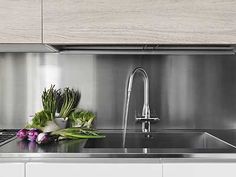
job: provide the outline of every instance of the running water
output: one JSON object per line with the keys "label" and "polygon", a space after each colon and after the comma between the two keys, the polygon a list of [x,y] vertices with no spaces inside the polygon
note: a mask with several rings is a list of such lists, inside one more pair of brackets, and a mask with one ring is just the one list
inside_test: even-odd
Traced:
{"label": "running water", "polygon": [[125,94],[125,101],[124,106],[125,106],[124,110],[123,119],[123,148],[125,148],[126,138],[127,127],[128,119],[129,104],[131,92],[132,88],[133,80],[134,77],[137,72],[141,72],[144,78],[144,108],[142,108],[146,111],[147,115],[150,111],[149,106],[149,83],[148,76],[146,72],[143,68],[139,67],[138,67],[133,70],[133,71],[130,75],[128,80],[127,91]]}
{"label": "running water", "polygon": [[124,99],[126,100],[125,106],[125,110],[123,118],[123,148],[125,148],[126,135],[127,127],[128,116],[129,106],[130,96],[131,92],[129,91],[126,96],[128,98]]}

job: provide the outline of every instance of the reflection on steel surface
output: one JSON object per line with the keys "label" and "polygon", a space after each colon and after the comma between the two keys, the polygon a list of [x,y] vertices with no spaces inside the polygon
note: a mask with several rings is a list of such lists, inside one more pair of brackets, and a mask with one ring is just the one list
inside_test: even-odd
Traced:
{"label": "reflection on steel surface", "polygon": [[105,134],[106,138],[102,139],[89,139],[85,145],[85,148],[148,148],[176,149],[180,148],[185,149],[216,149],[235,148],[234,146],[215,137],[205,132],[173,132],[169,133],[165,132],[165,133],[161,132],[157,133],[140,133],[134,132],[136,133],[127,133],[126,138],[126,143],[124,147],[123,146],[123,137],[122,133],[113,133]]}
{"label": "reflection on steel surface", "polygon": [[[3,128],[19,128],[24,126],[29,116],[41,109],[41,101],[40,96],[43,88],[51,84],[55,84],[59,87],[64,87],[68,86],[80,89],[82,94],[80,107],[97,112],[96,128],[105,128],[118,129],[122,128],[122,120],[124,100],[124,93],[127,76],[135,67],[143,67],[146,71],[152,84],[150,88],[150,107],[154,115],[161,117],[161,121],[153,125],[152,129],[185,128],[191,129],[202,128],[209,128],[232,129],[236,127],[235,117],[236,113],[236,60],[235,56],[187,55],[168,55],[154,56],[150,55],[146,56],[130,55],[72,55],[25,53],[0,53],[0,126]],[[143,103],[143,94],[142,81],[140,77],[136,77],[134,83],[130,103],[128,126],[129,129],[140,129],[140,125],[135,123],[134,118],[135,114],[141,114]]]}
{"label": "reflection on steel surface", "polygon": [[[103,130],[102,132],[107,135],[107,139],[91,140],[86,145],[86,140],[66,140],[53,143],[46,145],[39,145],[33,142],[14,140],[0,148],[0,157],[13,158],[25,157],[26,159],[44,161],[49,159],[47,158],[84,158],[136,158],[138,157],[143,158],[199,158],[208,159],[212,158],[217,159],[235,159],[236,150],[233,145],[230,144],[223,140],[217,138],[218,134],[217,131],[213,134],[206,133],[201,130],[197,131],[185,130],[164,130],[152,133],[153,137],[153,140],[146,140],[145,134],[137,131],[128,131],[127,147],[123,148],[122,145],[122,131]],[[228,133],[234,136],[230,138],[235,138],[235,130],[228,132],[224,131],[218,133],[225,134],[226,139],[230,137]]]}

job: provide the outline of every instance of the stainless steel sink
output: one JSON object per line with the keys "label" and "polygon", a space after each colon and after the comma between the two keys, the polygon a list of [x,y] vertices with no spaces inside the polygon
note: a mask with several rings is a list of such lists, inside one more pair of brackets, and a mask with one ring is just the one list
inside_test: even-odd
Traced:
{"label": "stainless steel sink", "polygon": [[122,133],[113,133],[105,134],[107,138],[101,139],[89,139],[86,143],[84,148],[166,148],[174,148],[195,149],[223,149],[234,148],[234,146],[208,133],[204,132],[173,132],[169,133],[167,132],[161,133],[163,132],[157,133],[140,133],[134,132],[136,133],[126,133],[125,137]]}

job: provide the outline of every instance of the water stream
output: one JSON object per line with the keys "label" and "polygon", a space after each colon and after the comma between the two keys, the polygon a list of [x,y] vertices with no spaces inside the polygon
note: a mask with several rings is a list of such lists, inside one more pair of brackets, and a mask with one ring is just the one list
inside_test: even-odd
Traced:
{"label": "water stream", "polygon": [[126,98],[125,101],[126,101],[125,106],[125,110],[123,118],[123,148],[125,148],[126,133],[127,129],[128,117],[129,106],[130,96],[131,92],[127,92]]}

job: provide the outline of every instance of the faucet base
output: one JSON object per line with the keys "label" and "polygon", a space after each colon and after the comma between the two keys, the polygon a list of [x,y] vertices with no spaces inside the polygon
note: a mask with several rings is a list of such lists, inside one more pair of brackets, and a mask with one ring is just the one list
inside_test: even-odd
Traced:
{"label": "faucet base", "polygon": [[151,130],[151,125],[150,121],[146,121],[142,122],[142,132],[147,133],[149,133]]}
{"label": "faucet base", "polygon": [[140,118],[136,118],[136,120],[141,121],[142,121],[142,132],[147,133],[151,132],[151,122],[153,122],[161,119],[157,118],[146,118],[142,117]]}

